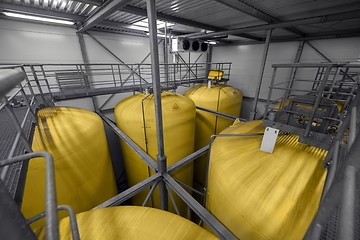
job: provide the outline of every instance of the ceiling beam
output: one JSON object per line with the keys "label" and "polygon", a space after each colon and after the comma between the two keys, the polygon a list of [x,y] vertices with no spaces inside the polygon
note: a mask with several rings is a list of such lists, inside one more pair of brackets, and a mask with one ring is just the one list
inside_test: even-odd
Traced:
{"label": "ceiling beam", "polygon": [[[360,30],[359,28],[356,28],[352,29],[335,31],[321,32],[314,33],[310,33],[305,37],[284,36],[282,37],[273,37],[270,41],[270,43],[291,42],[294,41],[306,41],[324,39],[342,38],[353,37],[359,37],[360,35]],[[233,41],[230,43],[221,43],[214,46],[224,46],[243,45],[248,45],[263,44],[263,42],[253,41]]]}
{"label": "ceiling beam", "polygon": [[267,30],[279,28],[283,28],[297,26],[302,26],[312,24],[330,22],[336,21],[340,21],[360,18],[360,10],[357,10],[349,12],[336,14],[325,15],[307,18],[291,20],[286,22],[270,24],[257,25],[253,26],[239,28],[231,30],[216,32],[204,34],[198,33],[187,35],[182,35],[182,37],[194,38],[198,38],[215,37],[221,35],[232,35],[242,33],[246,33],[250,32]]}
{"label": "ceiling beam", "polygon": [[[45,16],[62,19],[67,20],[72,20],[76,22],[84,22],[86,18],[86,17],[74,14],[67,13],[63,12],[49,10],[45,9],[26,6],[13,4],[5,3],[1,2],[0,5],[0,9],[3,10],[7,10],[17,12],[27,13],[37,15]],[[115,28],[125,28],[131,25],[108,20],[104,20],[97,24],[98,25]]]}
{"label": "ceiling beam", "polygon": [[89,16],[78,30],[78,32],[84,32],[103,20],[115,11],[120,10],[133,0],[111,0],[113,1],[108,1],[102,5],[101,4],[100,9],[90,16]]}
{"label": "ceiling beam", "polygon": [[[191,20],[178,17],[158,12],[157,13],[157,18],[164,21],[169,22],[190,26],[198,28],[203,29],[214,31],[222,31],[226,30],[226,29],[207,24],[202,23]],[[133,14],[142,16],[147,17],[147,13],[146,9],[141,8],[127,5],[120,11],[122,11]],[[259,41],[263,40],[262,38],[253,36],[249,34],[238,34],[239,38],[240,37],[256,40]]]}
{"label": "ceiling beam", "polygon": [[[215,1],[234,9],[239,11],[247,15],[251,16],[255,18],[263,21],[267,23],[278,23],[282,22],[278,19],[255,8],[240,0],[215,0]],[[293,27],[284,28],[290,32],[303,37],[305,36],[305,33]]]}

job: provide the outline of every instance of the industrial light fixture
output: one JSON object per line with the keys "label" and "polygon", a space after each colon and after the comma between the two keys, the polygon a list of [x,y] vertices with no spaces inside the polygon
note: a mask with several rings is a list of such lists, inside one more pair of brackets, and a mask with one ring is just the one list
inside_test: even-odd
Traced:
{"label": "industrial light fixture", "polygon": [[[136,22],[129,26],[129,28],[136,30],[144,31],[148,32],[149,31],[148,24],[148,20],[147,18]],[[165,28],[165,22],[160,20],[157,20],[157,29]],[[173,26],[175,24],[171,23],[167,23],[167,27]]]}
{"label": "industrial light fixture", "polygon": [[45,17],[36,16],[32,15],[17,13],[12,12],[8,12],[4,11],[3,14],[7,16],[17,18],[31,20],[46,22],[53,23],[69,25],[73,25],[75,23],[71,21],[57,19]]}
{"label": "industrial light fixture", "polygon": [[218,43],[215,41],[208,41],[207,40],[208,44],[214,45]]}

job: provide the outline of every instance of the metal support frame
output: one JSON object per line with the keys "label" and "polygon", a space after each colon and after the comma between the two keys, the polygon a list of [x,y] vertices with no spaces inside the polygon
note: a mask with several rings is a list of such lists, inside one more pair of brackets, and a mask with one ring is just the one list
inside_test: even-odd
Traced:
{"label": "metal support frame", "polygon": [[[164,149],[163,121],[162,116],[161,92],[160,81],[159,62],[159,58],[157,40],[157,24],[156,7],[155,0],[147,0],[147,10],[149,30],[149,34],[151,54],[151,61],[152,77],[154,96],[155,113],[156,121],[157,143],[158,153],[157,155],[158,171],[161,175],[167,171],[167,161]],[[164,182],[159,182],[160,190],[160,204],[162,209],[167,210],[168,208],[168,196],[166,187]]]}
{"label": "metal support frame", "polygon": [[121,9],[122,8],[132,1],[133,0],[110,0],[112,1],[108,1],[101,6],[100,9],[90,16],[89,16],[78,30],[78,32],[83,32],[89,29],[94,26],[101,21],[114,12]]}
{"label": "metal support frame", "polygon": [[146,83],[148,82],[137,73],[129,66],[122,60],[116,55],[108,48],[103,44],[94,36],[88,32],[85,33],[89,36],[105,50],[117,60],[121,63],[125,65],[129,70],[131,73],[137,75],[140,79]]}
{"label": "metal support frame", "polygon": [[[77,35],[79,42],[80,47],[83,60],[84,64],[85,62],[85,67],[86,77],[84,77],[85,86],[86,88],[90,88],[90,82],[92,82],[91,77],[91,70],[88,64],[89,64],[89,60],[87,52],[83,34],[81,33],[77,33]],[[96,97],[95,96],[91,96],[92,101],[95,112],[98,108],[98,105],[96,101]],[[89,79],[90,77],[90,81]]]}
{"label": "metal support frame", "polygon": [[[133,70],[124,81],[123,84],[125,84],[136,72],[139,68],[141,64],[143,64],[148,58],[151,54],[151,52],[149,52],[143,59],[140,63],[138,67]],[[115,94],[111,94],[98,109],[98,110],[102,110],[105,105],[115,96]],[[159,44],[164,40],[159,40],[158,43]],[[119,74],[121,74],[120,72]],[[167,70],[167,67],[166,68]]]}
{"label": "metal support frame", "polygon": [[229,30],[224,31],[220,31],[208,33],[201,33],[189,34],[181,35],[181,37],[194,38],[208,38],[226,35],[232,35],[241,33],[245,33],[272,29],[283,28],[305,25],[328,22],[339,21],[357,18],[359,18],[359,10],[356,10],[344,13],[340,13],[325,15],[292,20],[286,22],[267,24],[258,25]]}
{"label": "metal support frame", "polygon": [[270,43],[271,35],[273,30],[271,29],[267,31],[266,41],[265,42],[263,55],[261,63],[259,75],[256,90],[253,105],[252,110],[250,113],[250,119],[255,120],[256,118],[257,110],[257,106],[259,98],[261,88],[262,84],[265,67],[268,54],[269,47]]}
{"label": "metal support frame", "polygon": [[[304,46],[305,41],[300,41],[296,54],[294,61],[294,63],[299,63],[300,61]],[[291,89],[293,85],[296,75],[298,68],[292,68],[291,71],[289,79],[289,83],[287,87],[287,88]],[[287,90],[287,94],[286,92],[285,97],[286,99],[290,97],[289,96],[290,90]]]}
{"label": "metal support frame", "polygon": [[59,239],[59,230],[57,214],[57,206],[56,193],[55,182],[54,167],[54,163],[53,158],[50,153],[46,152],[37,152],[33,153],[30,153],[23,155],[7,159],[0,161],[0,167],[20,162],[39,157],[45,158],[46,164],[46,182],[45,189],[46,187],[45,196],[45,206],[46,212],[45,210],[46,228],[46,238],[50,240],[55,240]]}
{"label": "metal support frame", "polygon": [[[235,1],[231,0],[215,0],[215,1],[230,7],[248,15],[268,23],[277,23],[281,22],[280,20],[251,6],[247,3],[245,1],[239,0]],[[294,27],[293,27],[284,28],[290,32],[300,36],[306,36],[303,32],[299,30]]]}

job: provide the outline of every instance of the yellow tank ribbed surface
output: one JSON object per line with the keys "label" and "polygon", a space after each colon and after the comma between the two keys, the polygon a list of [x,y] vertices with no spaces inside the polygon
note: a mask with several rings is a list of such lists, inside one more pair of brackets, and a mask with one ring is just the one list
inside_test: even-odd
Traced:
{"label": "yellow tank ribbed surface", "polygon": [[[39,111],[38,116],[39,127],[36,127],[32,144],[33,151],[48,151],[53,155],[55,168],[56,187],[58,204],[64,204],[69,205],[77,212],[87,211],[113,196],[117,194],[117,189],[115,181],[104,128],[101,118],[95,113],[82,109],[63,107],[57,107],[53,108],[46,108]],[[30,161],[28,170],[22,207],[23,214],[28,218],[44,211],[45,183],[45,163],[44,159],[37,158]],[[34,228],[41,226],[43,222],[39,221],[33,224]],[[63,212],[60,216],[67,216]]]}
{"label": "yellow tank ribbed surface", "polygon": [[[94,210],[77,214],[77,219],[81,240],[88,240],[103,239],[110,240],[170,240],[207,240],[218,239],[204,229],[193,223],[183,218],[171,213],[153,208],[129,206],[115,207]],[[60,231],[61,239],[70,239],[71,234],[71,230],[68,217],[60,221]],[[44,235],[44,230],[39,234],[39,239],[43,239]]]}
{"label": "yellow tank ribbed surface", "polygon": [[[322,164],[326,151],[297,142],[298,137],[294,135],[279,135],[274,152],[271,154],[260,151],[262,136],[250,137],[217,137],[212,146],[207,201],[207,209],[212,213],[229,229],[239,238],[246,240],[280,239],[289,240],[302,239],[317,210],[325,180],[326,172]],[[229,134],[265,132],[260,120],[236,124],[221,132]]]}
{"label": "yellow tank ribbed surface", "polygon": [[[180,95],[167,92],[162,92],[162,99],[163,121],[165,153],[167,157],[168,166],[187,156],[193,152],[194,148],[195,116],[196,112],[194,103],[189,99]],[[156,123],[155,118],[154,99],[152,94],[145,99],[145,94],[136,94],[119,102],[115,108],[115,114],[117,125],[124,132],[138,145],[149,154],[152,158],[156,160],[157,148]],[[142,160],[122,141],[121,145],[128,182],[129,186],[133,186],[153,174]],[[189,165],[173,174],[174,177],[187,185],[192,186],[193,164]],[[135,205],[141,205],[149,191],[146,191],[139,194],[132,199]],[[186,210],[186,205],[173,193],[177,205],[182,215],[185,216]],[[160,208],[159,194],[157,189],[153,195],[151,206]],[[145,143],[145,135],[142,108],[142,100],[144,105],[144,114],[147,143],[147,147]],[[173,213],[174,209],[169,200],[170,209]]]}
{"label": "yellow tank ribbed surface", "polygon": [[[210,90],[207,84],[203,84],[188,89],[184,95],[192,99],[197,106],[220,112],[235,116],[240,116],[241,105],[243,96],[241,91],[230,86],[221,84],[212,84]],[[203,111],[197,109],[196,117],[195,151],[209,144],[210,136],[219,133],[227,127],[231,125],[234,121]],[[196,181],[202,185],[204,185],[206,163],[208,156],[206,154],[195,161],[194,170],[194,177]]]}

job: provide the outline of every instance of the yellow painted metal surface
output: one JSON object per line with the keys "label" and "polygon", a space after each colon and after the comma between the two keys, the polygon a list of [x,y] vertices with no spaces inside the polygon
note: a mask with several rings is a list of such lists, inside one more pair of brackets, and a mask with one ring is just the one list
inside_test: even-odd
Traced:
{"label": "yellow painted metal surface", "polygon": [[[171,213],[153,208],[130,206],[123,206],[119,207],[115,207],[99,209],[77,214],[77,219],[81,240],[88,240],[103,239],[110,240],[170,240],[212,240],[218,239],[204,229],[193,223],[183,218]],[[70,239],[71,235],[71,230],[68,217],[60,221],[60,231],[61,239]],[[43,239],[46,231],[42,230],[39,235],[39,239]]]}
{"label": "yellow painted metal surface", "polygon": [[[262,136],[250,137],[217,137],[212,146],[210,165],[207,201],[207,209],[240,239],[248,240],[281,239],[291,240],[302,239],[317,210],[325,180],[326,172],[322,164],[326,151],[300,143],[296,135],[279,135],[273,154],[266,153],[259,150],[261,144]],[[260,120],[236,124],[221,132],[229,134],[265,132]]]}
{"label": "yellow painted metal surface", "polygon": [[[210,90],[206,84],[202,84],[188,89],[184,95],[193,100],[197,106],[220,112],[228,114],[236,117],[240,116],[240,113],[243,95],[241,91],[230,86],[221,84],[212,84]],[[196,130],[195,151],[209,144],[211,135],[219,133],[227,127],[231,125],[234,121],[221,117],[215,115],[201,110],[197,110],[196,115]],[[206,154],[195,161],[194,170],[194,177],[195,181],[203,186],[205,179],[205,169],[208,156]]]}
{"label": "yellow painted metal surface", "polygon": [[[38,113],[38,117],[39,127],[36,127],[32,144],[33,151],[49,151],[53,156],[54,160],[56,187],[58,204],[64,204],[69,205],[77,212],[87,211],[113,196],[117,194],[117,189],[115,181],[103,123],[101,119],[97,114],[83,109],[63,107],[41,109]],[[22,211],[27,219],[45,210],[45,206],[44,198],[45,196],[45,159],[37,158],[30,161],[26,181],[24,196],[22,206]],[[32,227],[36,228],[42,225],[44,221],[39,221],[34,223]],[[64,213],[59,213],[61,217],[66,216]]]}
{"label": "yellow painted metal surface", "polygon": [[[180,160],[193,152],[194,148],[195,116],[196,112],[194,103],[189,99],[180,95],[168,92],[162,92],[162,99],[163,122],[164,136],[164,145],[168,166]],[[152,94],[147,97],[143,94],[136,94],[125,99],[119,102],[115,108],[116,125],[155,160],[157,153],[157,143],[154,99]],[[133,150],[121,140],[121,146],[123,155],[127,178],[129,186],[133,186],[153,174],[144,161],[139,158]],[[193,164],[189,164],[184,168],[174,173],[174,177],[187,185],[192,186],[193,172]],[[173,193],[177,205],[183,217],[186,215],[186,204]],[[151,199],[149,206],[160,208],[159,192],[156,190]],[[132,199],[133,204],[138,205],[142,204],[148,191],[144,191],[136,196]],[[169,199],[170,210],[174,213],[174,209]],[[144,108],[144,115],[142,109],[142,101]]]}

